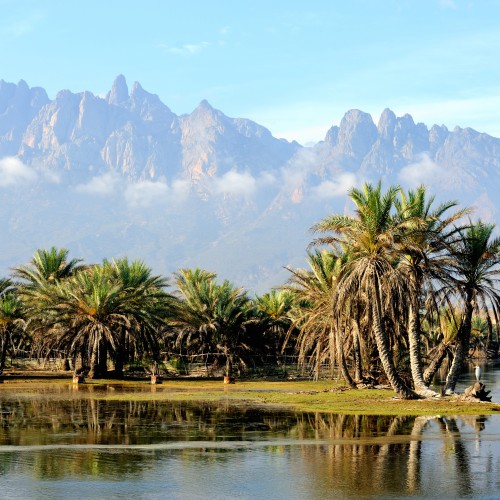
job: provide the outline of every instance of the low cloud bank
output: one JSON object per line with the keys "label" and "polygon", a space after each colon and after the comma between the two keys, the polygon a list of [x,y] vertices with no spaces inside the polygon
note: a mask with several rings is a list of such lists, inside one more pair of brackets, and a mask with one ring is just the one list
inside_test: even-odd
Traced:
{"label": "low cloud bank", "polygon": [[0,187],[11,187],[29,184],[37,180],[38,175],[34,169],[25,165],[22,161],[15,157],[5,157],[0,160]]}

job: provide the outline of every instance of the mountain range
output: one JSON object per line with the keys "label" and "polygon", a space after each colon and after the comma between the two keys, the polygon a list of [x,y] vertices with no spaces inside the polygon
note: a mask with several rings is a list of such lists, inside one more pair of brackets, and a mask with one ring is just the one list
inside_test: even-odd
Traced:
{"label": "mountain range", "polygon": [[144,90],[137,81],[129,91],[125,78],[118,76],[106,96],[96,96],[87,91],[79,93],[61,90],[52,101],[43,88],[0,81],[0,232],[0,276],[8,273],[11,266],[27,263],[36,248],[68,247],[73,257],[83,257],[88,263],[121,256],[144,259],[156,272],[168,275],[181,267],[203,267],[259,293],[284,282],[289,274],[285,266],[304,267],[307,246],[314,236],[308,230],[313,223],[332,212],[352,211],[345,195],[350,187],[368,182],[398,183],[406,189],[424,183],[439,200],[453,199],[476,208],[475,216],[494,221],[500,207],[497,194],[500,186],[500,139],[470,129],[415,123],[410,114],[398,117],[389,109],[384,110],[376,125],[370,115],[359,110],[347,111],[340,123],[325,131],[325,139],[309,147],[274,137],[268,129],[248,119],[228,117],[204,100],[192,113],[178,116],[155,95]]}

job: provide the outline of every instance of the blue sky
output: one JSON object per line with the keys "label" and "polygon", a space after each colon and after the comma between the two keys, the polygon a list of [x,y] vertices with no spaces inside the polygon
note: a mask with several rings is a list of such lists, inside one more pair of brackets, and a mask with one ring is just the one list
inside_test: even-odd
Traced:
{"label": "blue sky", "polygon": [[156,94],[177,114],[190,113],[203,98],[229,116],[250,118],[270,129],[274,135],[303,143],[321,140],[330,126],[339,123],[347,109],[356,108],[371,113],[375,122],[384,108],[389,107],[399,115],[407,113],[428,125],[467,126],[500,137],[500,1],[494,0],[315,0],[251,0],[172,1],[168,0],[0,0],[0,78],[12,83],[24,79],[31,86],[43,86],[53,99],[58,90],[69,89],[74,92],[88,90],[98,95],[106,94],[117,74],[124,74],[130,87],[137,80],[148,91]]}

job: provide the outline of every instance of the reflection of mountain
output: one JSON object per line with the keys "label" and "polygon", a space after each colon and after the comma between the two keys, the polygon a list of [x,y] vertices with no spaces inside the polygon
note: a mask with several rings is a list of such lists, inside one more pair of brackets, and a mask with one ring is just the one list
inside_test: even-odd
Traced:
{"label": "reflection of mountain", "polygon": [[274,138],[267,129],[249,120],[227,117],[204,100],[191,114],[179,116],[135,82],[130,91],[123,76],[117,78],[105,99],[86,92],[76,94],[63,90],[51,101],[42,88],[30,88],[23,80],[16,85],[0,81],[0,230],[4,235],[0,269],[26,262],[37,247],[64,246],[90,261],[126,254],[133,258],[143,258],[158,272],[167,274],[183,266],[204,266],[243,285],[262,290],[281,283],[287,277],[283,265],[302,265],[306,245],[311,239],[307,229],[321,217],[333,211],[344,211],[346,189],[367,180],[414,186],[423,182],[439,197],[477,205],[479,215],[492,218],[498,209],[496,194],[500,186],[500,140],[467,128],[427,127],[408,116],[396,117],[392,111],[384,110],[376,126],[369,115],[357,110],[348,111],[338,126],[331,127],[323,141],[310,148]]}

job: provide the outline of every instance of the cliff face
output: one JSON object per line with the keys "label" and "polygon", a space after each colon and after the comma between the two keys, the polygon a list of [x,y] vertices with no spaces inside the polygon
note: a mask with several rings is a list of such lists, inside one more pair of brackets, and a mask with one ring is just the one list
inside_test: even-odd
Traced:
{"label": "cliff face", "polygon": [[50,101],[42,89],[29,89],[23,81],[17,85],[0,83],[0,156],[16,155],[27,165],[52,169],[72,170],[79,179],[110,170],[118,172],[130,180],[169,178],[184,175],[196,182],[207,176],[234,168],[256,170],[275,167],[286,162],[297,151],[298,145],[275,139],[268,130],[248,120],[229,118],[203,101],[191,114],[178,117],[155,95],[148,93],[136,81],[130,93],[124,77],[119,75],[105,99],[86,92],[75,94],[66,90],[59,92],[54,100]]}
{"label": "cliff face", "polygon": [[35,248],[63,245],[88,261],[124,255],[149,261],[157,272],[169,273],[181,267],[198,266],[213,270],[243,285],[260,291],[284,282],[288,276],[283,266],[302,266],[306,248],[312,237],[308,228],[329,213],[353,209],[345,196],[350,187],[366,181],[401,185],[406,189],[424,183],[439,200],[454,199],[477,208],[475,215],[493,221],[500,208],[500,140],[468,128],[449,130],[444,126],[416,124],[410,115],[399,117],[386,108],[376,125],[369,114],[354,109],[347,112],[339,124],[328,129],[324,140],[309,148],[274,137],[267,129],[247,119],[227,117],[204,100],[191,114],[178,116],[156,97],[134,82],[130,91],[123,76],[118,76],[105,98],[86,92],[76,94],[64,89],[51,101],[42,88],[30,88],[23,80],[16,84],[0,82],[0,232],[3,236],[0,267],[6,275],[9,267],[28,261]]}
{"label": "cliff face", "polygon": [[196,185],[196,189],[206,195],[207,179],[232,171],[259,173],[276,172],[310,158],[303,166],[307,175],[334,176],[342,172],[351,172],[363,178],[384,177],[392,182],[403,168],[426,159],[451,172],[458,169],[476,177],[496,173],[500,166],[500,140],[467,128],[450,131],[444,126],[433,125],[430,130],[422,123],[415,124],[410,114],[398,117],[388,109],[384,110],[376,126],[369,114],[356,110],[348,110],[338,126],[333,126],[327,133],[324,141],[311,148],[309,156],[300,145],[274,138],[267,129],[249,120],[228,117],[204,100],[191,114],[176,116],[156,95],[148,93],[136,81],[130,92],[124,77],[119,75],[105,99],[88,92],[75,94],[63,89],[51,102],[42,88],[31,88],[23,81],[13,84],[0,81],[0,157],[16,156],[27,166],[71,172],[71,177],[80,180],[110,171],[115,172],[132,181],[183,178]]}

